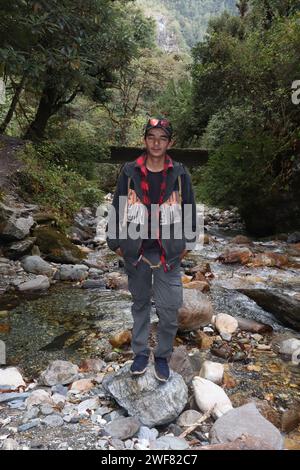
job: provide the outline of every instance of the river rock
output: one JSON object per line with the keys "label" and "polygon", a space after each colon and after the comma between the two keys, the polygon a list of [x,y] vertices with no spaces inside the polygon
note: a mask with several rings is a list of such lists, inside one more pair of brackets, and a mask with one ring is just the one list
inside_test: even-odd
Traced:
{"label": "river rock", "polygon": [[205,446],[197,447],[193,447],[193,450],[207,451],[220,451],[227,450],[231,451],[236,450],[255,450],[259,451],[264,450],[274,450],[268,445],[260,439],[255,438],[248,436],[242,436],[242,437],[231,442],[227,442],[222,444],[214,444]]}
{"label": "river rock", "polygon": [[183,303],[182,307],[178,310],[178,329],[181,331],[187,331],[198,330],[202,326],[208,325],[211,321],[213,314],[213,308],[211,303],[205,295],[201,292],[195,289],[183,289]]}
{"label": "river rock", "polygon": [[76,264],[78,265],[63,264],[57,272],[54,279],[58,279],[62,281],[81,281],[87,278],[88,276],[88,270],[89,268],[85,265]]}
{"label": "river rock", "polygon": [[211,381],[217,384],[221,384],[223,379],[224,372],[224,368],[223,364],[210,361],[204,361],[204,362],[199,373],[199,376]]}
{"label": "river rock", "polygon": [[80,364],[80,372],[96,372],[94,373],[100,372],[106,367],[106,363],[101,359],[97,358],[87,358],[89,359],[84,359]]}
{"label": "river rock", "polygon": [[145,374],[139,377],[132,376],[130,373],[130,364],[126,364],[122,369],[105,377],[102,384],[103,388],[118,402],[121,407],[125,408],[130,416],[134,416],[138,418],[142,424],[150,427],[168,423],[174,420],[182,411],[188,400],[188,390],[186,385],[181,376],[172,370],[168,382],[162,384],[155,378],[153,364],[148,367]]}
{"label": "river rock", "polygon": [[300,332],[300,301],[293,297],[287,293],[281,292],[271,288],[266,289],[256,288],[253,289],[249,288],[243,288],[238,290],[252,299],[261,307],[265,310],[272,313],[277,319],[285,325],[290,327]]}
{"label": "river rock", "polygon": [[192,382],[195,395],[195,398],[197,405],[202,412],[205,412],[212,408],[212,417],[218,418],[232,409],[232,405],[230,400],[222,388],[210,381],[200,377],[194,377],[193,382]]}
{"label": "river rock", "polygon": [[36,238],[32,237],[28,237],[23,240],[15,242],[12,243],[7,246],[6,245],[3,249],[4,255],[13,260],[16,260],[20,258],[26,254],[30,252],[30,250],[33,246],[36,240]]}
{"label": "river rock", "polygon": [[132,339],[132,335],[130,331],[129,330],[125,330],[125,331],[120,332],[109,338],[109,341],[113,348],[119,348],[127,344],[130,344]]}
{"label": "river rock", "polygon": [[214,342],[215,338],[214,336],[210,336],[205,333],[204,331],[199,330],[195,332],[195,342],[196,342],[198,347],[203,350],[208,349],[210,349]]}
{"label": "river rock", "polygon": [[93,382],[89,379],[81,379],[72,383],[71,390],[81,392],[79,393],[87,392],[93,388],[94,386]]}
{"label": "river rock", "polygon": [[300,423],[300,404],[294,404],[292,407],[284,412],[281,419],[281,428],[283,432],[288,433],[294,430]]}
{"label": "river rock", "polygon": [[139,430],[138,437],[138,439],[142,440],[142,439],[150,441],[155,441],[159,434],[158,430],[155,428],[153,428],[151,429],[146,426],[141,426]]}
{"label": "river rock", "polygon": [[42,389],[36,389],[38,390],[34,390],[26,400],[25,403],[27,409],[31,409],[33,407],[46,404],[53,406],[55,405],[49,393],[46,391]]}
{"label": "river rock", "polygon": [[283,447],[283,439],[278,429],[261,415],[257,409],[254,403],[250,403],[243,406],[228,411],[225,415],[220,417],[214,424],[210,432],[211,439],[211,443],[215,444],[231,442],[243,436],[249,436],[253,438],[258,439],[275,450],[281,450]]}
{"label": "river rock", "polygon": [[44,260],[39,256],[26,256],[26,257],[22,259],[21,263],[24,270],[29,273],[38,274],[49,276],[51,276],[54,270],[54,269],[51,264],[50,264]]}
{"label": "river rock", "polygon": [[56,360],[49,364],[48,368],[41,374],[40,379],[41,383],[47,386],[51,386],[59,384],[63,385],[68,384],[76,380],[79,370],[78,366],[68,361]]}
{"label": "river rock", "polygon": [[33,233],[36,238],[36,243],[45,257],[46,260],[57,263],[78,264],[86,255],[79,250],[77,246],[72,243],[63,233],[52,227],[45,226],[40,226],[35,229]]}
{"label": "river rock", "polygon": [[105,289],[106,287],[106,286],[105,282],[101,279],[88,279],[84,281],[83,281],[81,285],[82,288],[85,289]]}
{"label": "river rock", "polygon": [[24,217],[20,216],[20,211],[9,207],[4,204],[0,202],[0,238],[6,241],[15,241],[24,239],[30,232],[31,227],[34,225],[34,219],[30,216]]}
{"label": "river rock", "polygon": [[49,288],[50,287],[50,283],[48,277],[43,275],[37,275],[35,278],[25,282],[21,283],[17,286],[17,289],[21,292],[30,291],[45,290]]}
{"label": "river rock", "polygon": [[287,339],[281,342],[279,349],[279,351],[280,353],[288,356],[293,356],[298,350],[298,356],[300,356],[300,340],[295,338],[289,338],[291,339]]}
{"label": "river rock", "polygon": [[9,367],[4,369],[0,369],[0,389],[2,385],[3,386],[8,386],[12,388],[16,388],[20,386],[26,386],[26,385],[20,372],[17,368],[13,367]]}
{"label": "river rock", "polygon": [[156,440],[156,444],[160,444],[162,443],[168,445],[167,449],[176,450],[185,450],[189,448],[189,445],[186,440],[178,437],[170,436],[163,436]]}
{"label": "river rock", "polygon": [[200,291],[201,292],[208,292],[210,289],[210,287],[208,283],[203,281],[198,280],[194,280],[192,281],[184,284],[183,287],[186,289],[196,289]]}
{"label": "river rock", "polygon": [[257,322],[255,320],[243,318],[241,317],[235,317],[238,322],[238,325],[240,330],[247,331],[255,333],[271,333],[273,330],[272,326],[265,324]]}
{"label": "river rock", "polygon": [[112,272],[105,275],[105,279],[107,288],[112,289],[121,289],[128,290],[128,279],[126,274],[123,274],[119,272]]}
{"label": "river rock", "polygon": [[35,427],[39,426],[41,422],[39,418],[37,418],[32,420],[27,423],[23,424],[18,427],[18,432],[24,432]]}
{"label": "river rock", "polygon": [[291,234],[290,234],[287,239],[287,243],[296,243],[300,242],[300,232],[295,232]]}
{"label": "river rock", "polygon": [[98,397],[94,397],[83,401],[78,405],[77,410],[79,414],[83,414],[87,413],[88,410],[95,410],[100,407],[99,406],[100,402]]}
{"label": "river rock", "polygon": [[252,240],[247,237],[247,236],[242,235],[238,235],[236,236],[230,240],[230,244],[252,244]]}
{"label": "river rock", "polygon": [[1,450],[19,450],[19,445],[17,441],[11,438],[7,438],[3,443]]}
{"label": "river rock", "polygon": [[197,411],[192,409],[188,410],[187,410],[182,413],[177,420],[177,425],[181,427],[189,427],[196,423],[203,415]]}
{"label": "river rock", "polygon": [[252,251],[248,248],[247,247],[243,247],[237,248],[229,247],[225,249],[223,253],[219,255],[218,260],[225,264],[239,263],[244,264],[248,263],[253,256],[253,255]]}
{"label": "river rock", "polygon": [[175,372],[176,372],[182,376],[184,380],[187,385],[191,382],[192,379],[195,374],[187,349],[183,346],[178,346],[180,347],[175,347],[171,356],[169,363],[169,367]]}
{"label": "river rock", "polygon": [[125,418],[120,418],[116,419],[110,423],[107,424],[104,428],[105,433],[110,436],[116,438],[123,440],[127,439],[134,436],[138,432],[140,428],[141,424],[137,418],[133,417],[127,417]]}
{"label": "river rock", "polygon": [[276,267],[280,268],[287,265],[289,260],[287,255],[271,252],[266,252],[264,253],[260,253],[256,255],[255,256],[251,261],[251,266],[256,267],[266,266],[269,267]]}
{"label": "river rock", "polygon": [[47,416],[41,420],[41,423],[47,426],[55,428],[58,427],[62,426],[64,423],[64,421],[62,417],[58,415],[51,415]]}
{"label": "river rock", "polygon": [[221,314],[218,314],[212,318],[212,323],[215,324],[216,329],[218,330],[220,334],[221,334],[225,333],[230,335],[236,331],[238,327],[238,322],[235,318],[230,315],[223,313],[219,313]]}

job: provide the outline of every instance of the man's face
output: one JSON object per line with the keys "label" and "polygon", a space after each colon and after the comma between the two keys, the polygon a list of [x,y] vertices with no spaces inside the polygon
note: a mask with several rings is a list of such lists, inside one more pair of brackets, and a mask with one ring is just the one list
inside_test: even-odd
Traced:
{"label": "man's face", "polygon": [[148,155],[155,158],[161,158],[165,156],[167,149],[171,147],[171,142],[168,136],[164,130],[159,128],[149,130],[144,140],[145,145],[146,149]]}

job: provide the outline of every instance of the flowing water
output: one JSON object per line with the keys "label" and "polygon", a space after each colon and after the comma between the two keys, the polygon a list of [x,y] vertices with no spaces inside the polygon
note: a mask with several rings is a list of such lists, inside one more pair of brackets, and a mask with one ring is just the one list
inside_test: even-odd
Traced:
{"label": "flowing water", "polygon": [[[130,308],[131,302],[129,292],[103,289],[82,289],[74,283],[56,283],[47,292],[31,295],[13,295],[2,297],[0,311],[8,310],[8,316],[0,318],[0,323],[7,325],[0,330],[0,339],[6,343],[7,365],[20,365],[29,376],[35,375],[46,367],[51,360],[58,359],[70,360],[77,363],[85,357],[103,356],[105,352],[111,350],[108,340],[112,334],[132,327]],[[273,338],[281,335],[300,338],[300,333],[283,325],[271,313],[264,310],[238,290],[246,286],[262,286],[266,289],[275,288],[295,296],[299,296],[299,258],[294,257],[292,266],[283,269],[264,267],[257,268],[238,265],[226,265],[215,260],[228,243],[229,236],[221,232],[215,232],[210,244],[204,246],[201,251],[192,253],[189,258],[191,262],[208,261],[215,277],[211,282],[210,296],[216,311],[251,319],[271,325],[274,331]],[[255,349],[245,362],[232,362],[227,365],[229,373],[235,378],[237,385],[228,392],[238,402],[241,396],[262,398],[276,404],[278,409],[284,409],[291,403],[299,400],[300,366],[285,360],[272,350],[260,351]],[[256,241],[254,245],[257,250],[285,253],[287,249],[287,243],[277,241]],[[216,361],[227,362],[206,352],[206,358]],[[272,338],[265,337],[270,342]]]}

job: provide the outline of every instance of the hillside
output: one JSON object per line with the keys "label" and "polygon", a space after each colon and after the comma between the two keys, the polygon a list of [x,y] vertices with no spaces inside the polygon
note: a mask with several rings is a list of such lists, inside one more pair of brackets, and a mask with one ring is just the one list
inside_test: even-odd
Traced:
{"label": "hillside", "polygon": [[219,16],[225,9],[231,13],[236,13],[236,0],[141,0],[137,0],[137,4],[143,9],[146,15],[155,18],[157,25],[157,40],[159,47],[168,52],[187,50],[203,39],[208,23],[209,19],[214,16]]}

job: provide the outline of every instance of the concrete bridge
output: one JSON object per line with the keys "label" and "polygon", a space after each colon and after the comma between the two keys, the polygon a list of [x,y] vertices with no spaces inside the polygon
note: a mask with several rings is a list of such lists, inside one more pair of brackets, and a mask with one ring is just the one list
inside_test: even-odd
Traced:
{"label": "concrete bridge", "polygon": [[[188,167],[201,166],[207,163],[208,159],[208,150],[196,148],[197,149],[185,148],[174,148],[167,151],[173,159],[182,163]],[[124,163],[127,161],[132,161],[139,156],[142,152],[142,148],[132,147],[123,147],[111,146],[111,156],[109,160],[106,160],[107,163]]]}

